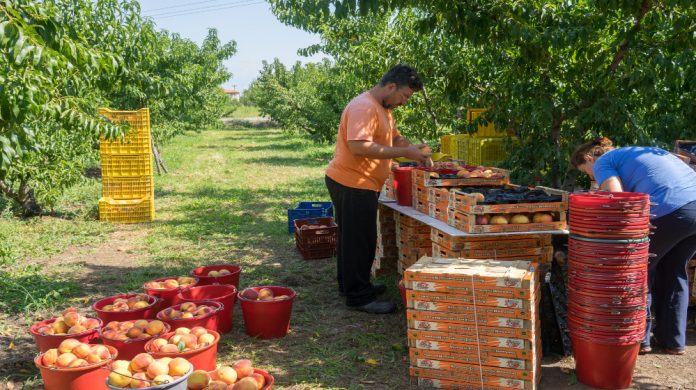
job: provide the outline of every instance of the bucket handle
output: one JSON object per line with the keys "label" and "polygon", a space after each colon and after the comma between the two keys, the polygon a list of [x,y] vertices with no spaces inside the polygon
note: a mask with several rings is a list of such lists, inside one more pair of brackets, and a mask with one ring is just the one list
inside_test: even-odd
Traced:
{"label": "bucket handle", "polygon": [[[164,383],[160,384],[156,383],[155,382],[154,380],[146,379],[135,378],[121,373],[117,373],[117,374],[134,380],[141,381],[149,383],[153,386],[160,386],[169,384],[169,382],[168,381]],[[159,388],[163,390],[171,389],[175,388],[176,384],[171,384],[170,386]],[[115,371],[111,369],[112,368],[105,366],[103,366],[100,368],[110,372],[115,372]]]}

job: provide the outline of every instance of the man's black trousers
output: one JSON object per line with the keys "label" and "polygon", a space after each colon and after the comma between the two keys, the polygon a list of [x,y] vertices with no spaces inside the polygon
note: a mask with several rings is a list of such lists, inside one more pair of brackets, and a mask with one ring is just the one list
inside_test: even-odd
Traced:
{"label": "man's black trousers", "polygon": [[371,270],[375,255],[377,236],[377,213],[379,192],[343,186],[326,176],[325,180],[333,205],[335,221],[338,225],[337,248],[337,277],[339,292],[344,293],[346,297],[346,304],[352,307],[361,306],[376,300],[376,295],[372,283],[370,282]]}

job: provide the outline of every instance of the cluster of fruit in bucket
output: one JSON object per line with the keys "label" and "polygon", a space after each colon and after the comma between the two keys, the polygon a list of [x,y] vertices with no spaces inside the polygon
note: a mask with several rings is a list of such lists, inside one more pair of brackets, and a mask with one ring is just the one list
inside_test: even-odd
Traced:
{"label": "cluster of fruit in bucket", "polygon": [[41,357],[41,364],[47,367],[59,368],[70,368],[87,366],[100,363],[111,358],[111,354],[107,347],[100,345],[83,343],[75,339],[66,339],[61,342],[58,347],[47,350]]}
{"label": "cluster of fruit in bucket", "polygon": [[503,177],[503,174],[492,169],[482,166],[470,167],[472,166],[461,166],[456,163],[452,163],[443,169],[439,169],[429,172],[429,178],[434,179],[451,179],[474,178],[499,178]]}
{"label": "cluster of fruit in bucket", "polygon": [[190,286],[196,282],[195,278],[183,276],[176,277],[176,279],[172,278],[164,280],[147,282],[145,285],[145,288],[154,289],[160,289],[164,290]]}
{"label": "cluster of fruit in bucket", "polygon": [[76,308],[68,308],[63,311],[61,315],[55,318],[54,322],[41,326],[36,329],[36,332],[42,335],[53,335],[78,334],[93,329],[98,328],[100,324],[99,320],[82,316],[78,313]]}
{"label": "cluster of fruit in bucket", "polygon": [[230,366],[223,366],[215,370],[209,372],[202,370],[195,370],[188,379],[187,384],[187,390],[258,390],[262,388],[266,385],[264,376],[255,372],[251,361],[247,359],[243,359],[237,361]]}
{"label": "cluster of fruit in bucket", "polygon": [[212,344],[215,340],[215,336],[202,327],[197,326],[190,329],[185,327],[178,328],[170,338],[158,338],[152,341],[152,347],[157,351],[163,353],[174,353],[198,349],[206,347]]}
{"label": "cluster of fruit in bucket", "polygon": [[475,197],[477,204],[482,205],[508,204],[531,203],[544,203],[561,202],[563,198],[559,195],[548,194],[542,190],[536,189],[531,189],[523,187],[515,188],[474,188],[468,187],[458,189],[459,191],[471,194]]}
{"label": "cluster of fruit in bucket", "polygon": [[106,325],[101,332],[101,337],[112,340],[121,341],[148,338],[162,334],[166,331],[166,326],[162,321],[156,320],[151,320],[140,319],[140,320],[118,322],[120,321],[112,321],[106,324]]}
{"label": "cluster of fruit in bucket", "polygon": [[121,388],[145,388],[163,384],[172,383],[182,376],[186,375],[192,368],[191,364],[188,360],[179,357],[175,358],[166,357],[157,359],[146,353],[140,353],[134,357],[131,361],[121,360],[114,361],[109,368],[113,371],[108,375],[108,382],[110,386]]}
{"label": "cluster of fruit in bucket", "polygon": [[192,302],[184,302],[182,304],[167,308],[157,314],[157,318],[164,320],[173,320],[197,318],[207,315],[215,311],[215,308],[203,304],[199,305]]}
{"label": "cluster of fruit in bucket", "polygon": [[269,288],[254,288],[250,287],[245,289],[241,292],[241,296],[246,299],[252,300],[263,301],[279,301],[289,299],[289,296],[285,295],[274,296],[273,291]]}
{"label": "cluster of fruit in bucket", "polygon": [[231,274],[231,271],[223,268],[224,269],[216,270],[211,270],[208,274],[207,276],[212,277],[218,277],[227,275]]}
{"label": "cluster of fruit in bucket", "polygon": [[110,304],[104,306],[100,309],[104,311],[115,312],[120,312],[140,309],[150,307],[149,296],[144,294],[138,294],[128,298],[117,298]]}

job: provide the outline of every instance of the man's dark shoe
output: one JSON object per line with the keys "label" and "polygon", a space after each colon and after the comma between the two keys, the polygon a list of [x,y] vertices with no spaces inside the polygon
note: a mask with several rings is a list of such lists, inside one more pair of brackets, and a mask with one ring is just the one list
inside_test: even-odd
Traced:
{"label": "man's dark shoe", "polygon": [[355,310],[360,311],[372,314],[386,314],[394,312],[396,308],[396,305],[390,302],[385,302],[373,301],[365,305],[351,308]]}
{"label": "man's dark shoe", "polygon": [[[374,284],[373,287],[374,290],[376,295],[381,295],[385,293],[386,291],[386,286],[383,284]],[[345,292],[341,291],[339,291],[339,295],[341,296],[345,296],[346,295]]]}

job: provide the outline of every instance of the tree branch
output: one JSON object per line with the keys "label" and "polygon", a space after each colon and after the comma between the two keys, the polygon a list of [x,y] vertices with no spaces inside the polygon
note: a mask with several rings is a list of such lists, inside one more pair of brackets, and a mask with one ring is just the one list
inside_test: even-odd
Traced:
{"label": "tree branch", "polygon": [[619,46],[619,50],[615,54],[611,64],[609,68],[612,75],[616,72],[617,68],[627,52],[631,42],[631,38],[641,29],[641,22],[644,17],[647,13],[651,6],[651,0],[644,0],[638,13],[635,23],[630,32],[622,42]]}

